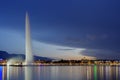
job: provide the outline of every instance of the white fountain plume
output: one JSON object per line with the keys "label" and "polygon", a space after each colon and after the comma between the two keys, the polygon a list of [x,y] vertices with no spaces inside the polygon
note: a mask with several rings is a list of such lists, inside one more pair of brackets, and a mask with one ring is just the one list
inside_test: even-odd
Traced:
{"label": "white fountain plume", "polygon": [[25,64],[27,65],[32,63],[33,61],[32,49],[31,45],[31,41],[30,28],[29,17],[27,11],[26,14],[25,22],[26,32],[26,52],[24,53],[26,53],[25,57],[26,55],[25,60]]}

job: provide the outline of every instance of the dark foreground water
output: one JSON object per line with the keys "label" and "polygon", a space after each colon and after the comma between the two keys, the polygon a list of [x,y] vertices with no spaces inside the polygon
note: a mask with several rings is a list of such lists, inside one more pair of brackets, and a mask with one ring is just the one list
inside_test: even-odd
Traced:
{"label": "dark foreground water", "polygon": [[20,67],[4,66],[0,66],[0,80],[120,80],[120,66],[34,66]]}

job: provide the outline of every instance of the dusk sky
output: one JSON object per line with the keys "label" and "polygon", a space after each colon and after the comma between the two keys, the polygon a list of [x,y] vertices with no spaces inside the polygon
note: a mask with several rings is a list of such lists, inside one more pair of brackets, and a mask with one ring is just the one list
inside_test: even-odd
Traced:
{"label": "dusk sky", "polygon": [[26,10],[29,14],[31,29],[33,48],[33,54],[41,56],[52,57],[60,58],[73,59],[80,59],[84,56],[92,58],[106,58],[119,59],[120,57],[120,0],[1,0],[0,3],[0,50],[6,51],[10,53],[23,54],[25,53],[25,16]]}

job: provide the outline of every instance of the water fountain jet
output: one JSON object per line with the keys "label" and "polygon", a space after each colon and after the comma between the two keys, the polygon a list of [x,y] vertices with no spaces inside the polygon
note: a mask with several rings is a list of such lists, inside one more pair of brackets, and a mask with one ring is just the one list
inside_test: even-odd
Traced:
{"label": "water fountain jet", "polygon": [[26,34],[26,45],[24,46],[26,46],[25,59],[25,65],[31,65],[29,64],[33,63],[33,59],[32,50],[31,41],[30,28],[29,17],[27,11],[26,14],[25,22]]}
{"label": "water fountain jet", "polygon": [[[33,56],[32,51],[31,40],[30,29],[30,25],[28,13],[26,11],[25,24],[25,30],[26,28],[25,32],[26,30],[25,35],[26,39],[25,44],[25,62],[22,61],[21,63],[21,60],[18,59],[19,60],[16,59],[12,59],[8,60],[7,65],[10,66],[8,65],[17,66],[28,65],[32,65],[33,63]],[[17,62],[15,61],[17,60]]]}

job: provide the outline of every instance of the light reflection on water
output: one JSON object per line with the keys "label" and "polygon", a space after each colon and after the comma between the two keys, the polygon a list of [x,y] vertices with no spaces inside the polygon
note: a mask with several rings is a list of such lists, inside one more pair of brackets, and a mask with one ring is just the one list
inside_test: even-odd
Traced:
{"label": "light reflection on water", "polygon": [[33,73],[32,70],[33,72],[33,67],[25,67],[25,80],[33,80]]}
{"label": "light reflection on water", "polygon": [[120,66],[32,66],[20,67],[4,66],[0,66],[0,80],[120,80]]}

